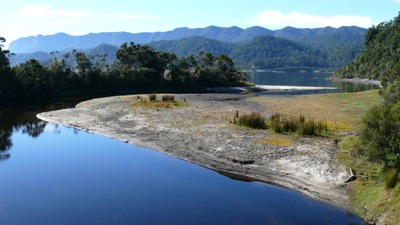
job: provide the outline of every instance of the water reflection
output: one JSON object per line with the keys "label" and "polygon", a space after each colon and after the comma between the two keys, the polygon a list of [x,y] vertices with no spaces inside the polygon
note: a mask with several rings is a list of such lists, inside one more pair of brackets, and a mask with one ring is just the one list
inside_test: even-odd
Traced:
{"label": "water reflection", "polygon": [[303,86],[326,87],[335,87],[339,89],[335,90],[321,90],[303,91],[285,92],[279,91],[263,93],[269,95],[288,95],[311,94],[333,93],[338,92],[357,92],[375,89],[379,89],[379,86],[372,84],[358,83],[332,80],[332,73],[323,73],[301,72],[249,72],[248,75],[248,81],[254,83],[258,85],[275,85],[298,86]]}
{"label": "water reflection", "polygon": [[375,89],[379,89],[379,85],[368,83],[361,83],[342,81],[334,81],[332,82],[334,86],[340,89],[344,92],[360,92]]}
{"label": "water reflection", "polygon": [[46,126],[47,122],[39,120],[36,116],[36,112],[34,111],[24,112],[20,110],[14,110],[6,110],[0,111],[0,160],[5,160],[10,159],[11,155],[8,151],[13,145],[11,138],[14,131],[18,131],[31,137],[34,138],[38,137],[42,133],[43,133]]}

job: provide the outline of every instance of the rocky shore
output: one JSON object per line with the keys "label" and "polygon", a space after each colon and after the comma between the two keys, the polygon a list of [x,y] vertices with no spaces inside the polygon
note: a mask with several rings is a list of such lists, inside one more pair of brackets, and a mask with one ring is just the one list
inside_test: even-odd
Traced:
{"label": "rocky shore", "polygon": [[332,139],[320,137],[319,138],[289,137],[295,144],[289,146],[276,146],[263,144],[258,141],[277,136],[271,131],[237,127],[230,122],[237,112],[241,114],[256,112],[268,117],[268,109],[256,100],[262,96],[250,99],[251,94],[183,94],[175,96],[175,100],[185,102],[188,106],[165,108],[151,108],[135,107],[131,104],[139,99],[137,95],[101,98],[83,102],[72,108],[38,114],[40,119],[102,135],[147,148],[209,168],[230,176],[256,180],[271,183],[295,190],[313,198],[323,200],[344,208],[348,208],[348,190],[344,182],[348,177],[346,169],[337,162],[336,157],[337,145]]}

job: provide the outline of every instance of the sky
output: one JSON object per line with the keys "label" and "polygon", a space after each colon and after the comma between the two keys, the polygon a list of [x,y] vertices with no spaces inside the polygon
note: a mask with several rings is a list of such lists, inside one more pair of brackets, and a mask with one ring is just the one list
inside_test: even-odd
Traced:
{"label": "sky", "polygon": [[0,0],[0,37],[7,38],[6,47],[13,40],[23,37],[39,35],[49,35],[62,32],[72,35],[81,35],[91,33],[124,31],[134,33],[145,32],[168,31],[179,27],[202,28],[212,25],[223,27],[237,26],[243,28],[254,26],[261,26],[268,29],[274,30],[289,26],[300,28],[307,28],[351,26],[358,26],[367,28],[392,19],[400,14],[400,0],[139,0],[67,0]]}

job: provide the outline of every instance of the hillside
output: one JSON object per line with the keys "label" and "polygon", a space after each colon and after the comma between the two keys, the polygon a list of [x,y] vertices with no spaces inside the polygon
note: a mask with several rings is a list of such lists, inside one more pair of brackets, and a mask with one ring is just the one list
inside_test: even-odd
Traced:
{"label": "hillside", "polygon": [[[64,33],[60,33],[45,36],[41,35],[21,38],[10,43],[9,50],[14,53],[31,53],[41,51],[45,52],[60,51],[67,49],[81,49],[94,48],[101,44],[108,44],[118,46],[126,42],[133,42],[141,44],[146,44],[152,42],[164,40],[176,40],[188,37],[197,36],[204,37],[210,39],[233,43],[245,42],[255,37],[268,35],[270,36],[281,37],[290,40],[300,42],[311,46],[316,41],[325,46],[324,38],[320,39],[323,35],[332,34],[337,34],[346,37],[346,40],[353,40],[358,43],[362,43],[362,39],[366,29],[355,27],[351,27],[331,28],[331,27],[311,29],[301,29],[289,27],[274,31],[259,27],[252,27],[245,29],[237,27],[231,27],[227,28],[212,26],[204,28],[177,28],[171,31],[164,32],[142,33],[114,32],[97,33],[97,34],[92,33],[80,36],[72,36]],[[342,44],[339,39],[330,39],[330,42]]]}
{"label": "hillside", "polygon": [[[129,34],[125,32],[91,34],[80,36],[71,36],[63,33],[47,36],[40,36],[18,39],[10,44],[10,48],[14,54],[10,59],[12,66],[33,58],[37,59],[45,65],[55,56],[48,53],[57,50],[57,57],[61,57],[74,49],[93,56],[106,54],[107,63],[113,63],[117,47],[126,42],[134,42],[138,44],[146,44],[158,50],[175,53],[178,57],[194,55],[201,51],[210,52],[215,55],[227,54],[243,69],[249,69],[253,68],[262,69],[327,69],[337,68],[351,62],[364,48],[362,39],[366,29],[355,27],[349,27],[333,28],[329,27],[313,29],[299,29],[291,27],[287,27],[280,30],[273,31],[260,27],[254,27],[243,29],[236,27],[224,28],[212,26],[205,28],[192,29],[186,28],[178,28],[172,31],[164,32]],[[24,51],[29,53],[18,53]]]}
{"label": "hillside", "polygon": [[391,21],[382,23],[369,29],[366,33],[364,42],[367,49],[352,62],[336,71],[334,76],[345,78],[364,78],[384,81],[384,83],[399,79],[400,63],[400,15]]}

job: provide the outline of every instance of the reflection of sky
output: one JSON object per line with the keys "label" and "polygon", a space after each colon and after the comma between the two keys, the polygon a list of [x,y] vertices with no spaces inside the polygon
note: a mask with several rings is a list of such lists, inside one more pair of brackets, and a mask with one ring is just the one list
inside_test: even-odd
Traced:
{"label": "reflection of sky", "polygon": [[58,133],[61,133],[61,129],[59,125],[57,124],[51,123],[47,123],[45,128],[44,131],[45,132],[56,133],[60,134]]}
{"label": "reflection of sky", "polygon": [[138,224],[271,224],[344,224],[358,220],[348,216],[345,211],[311,199],[292,191],[257,182],[243,182],[230,179],[210,170],[149,150],[104,137],[83,132],[75,133],[73,129],[61,126],[49,125],[38,138],[32,138],[27,135],[17,132],[12,135],[13,146],[11,159],[0,165],[1,176],[0,189],[0,220],[5,224],[127,224],[133,221]]}

